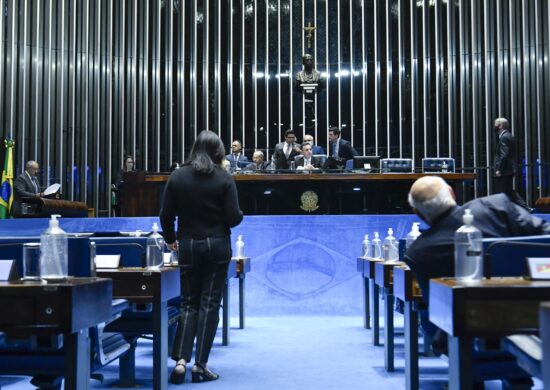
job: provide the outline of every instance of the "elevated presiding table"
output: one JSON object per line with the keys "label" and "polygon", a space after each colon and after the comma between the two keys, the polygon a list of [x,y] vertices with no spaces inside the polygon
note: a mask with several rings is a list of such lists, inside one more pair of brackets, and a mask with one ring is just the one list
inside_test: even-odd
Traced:
{"label": "elevated presiding table", "polygon": [[449,336],[449,385],[451,390],[466,389],[472,389],[473,383],[472,360],[472,340],[476,337],[498,338],[512,334],[537,332],[539,325],[539,304],[550,297],[550,281],[531,281],[515,277],[486,279],[479,281],[463,282],[452,279],[431,279],[430,284],[430,321],[446,332]]}
{"label": "elevated presiding table", "polygon": [[7,314],[0,316],[0,334],[4,334],[5,338],[26,338],[34,336],[50,336],[63,335],[63,344],[65,356],[65,389],[89,389],[90,369],[90,342],[88,328],[109,320],[112,314],[112,284],[111,280],[99,278],[70,278],[57,282],[34,282],[22,281],[0,282],[0,310]]}
{"label": "elevated presiding table", "polygon": [[[167,372],[168,348],[168,309],[167,304],[169,300],[180,295],[180,273],[178,267],[163,267],[154,269],[142,268],[98,269],[97,276],[113,279],[113,298],[127,299],[130,303],[143,304],[152,304],[153,328],[153,388],[157,390],[167,388],[168,381]],[[123,366],[129,364],[123,357],[121,361],[121,380],[124,384],[133,383],[135,374],[131,368]]]}
{"label": "elevated presiding table", "polygon": [[[246,215],[343,214],[386,213],[402,213],[408,211],[407,194],[411,184],[418,178],[428,175],[423,173],[373,173],[346,171],[314,171],[275,172],[271,171],[239,171],[233,175],[237,188],[241,207]],[[122,208],[122,216],[158,216],[164,187],[169,177],[168,173],[140,172],[126,172],[123,176],[124,184],[121,190]],[[474,173],[430,173],[445,179],[454,188],[458,200],[463,202],[462,182],[477,178]],[[316,204],[313,210],[304,205],[304,197]]]}

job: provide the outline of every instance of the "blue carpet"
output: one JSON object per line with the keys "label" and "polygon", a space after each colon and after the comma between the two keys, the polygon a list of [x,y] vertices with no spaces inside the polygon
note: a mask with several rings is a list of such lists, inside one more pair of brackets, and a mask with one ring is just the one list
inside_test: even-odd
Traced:
{"label": "blue carpet", "polygon": [[[404,364],[403,337],[396,337],[396,372],[386,373],[383,367],[383,347],[372,347],[370,332],[361,328],[362,320],[357,316],[294,316],[250,317],[245,330],[232,328],[231,333],[231,342],[229,346],[221,346],[221,335],[219,331],[210,359],[210,368],[220,374],[220,380],[211,383],[191,384],[188,372],[184,386],[168,385],[170,389],[184,388],[209,389],[237,389],[242,390],[265,389],[382,389],[404,389]],[[422,358],[420,363],[421,388],[429,390],[443,389],[447,381],[447,363],[440,358]],[[141,389],[152,389],[152,346],[149,340],[141,340],[138,347],[136,361],[137,381]],[[104,384],[92,380],[92,389],[107,389],[115,387],[118,373],[118,364],[113,364],[100,371],[105,377]],[[26,377],[0,377],[0,385],[3,390],[32,389]],[[486,382],[486,389],[501,389],[500,381]],[[396,319],[397,327],[403,324],[399,315]],[[232,317],[232,326],[237,327],[237,319]],[[541,383],[537,381],[535,389],[542,389]],[[169,361],[169,370],[175,364]]]}

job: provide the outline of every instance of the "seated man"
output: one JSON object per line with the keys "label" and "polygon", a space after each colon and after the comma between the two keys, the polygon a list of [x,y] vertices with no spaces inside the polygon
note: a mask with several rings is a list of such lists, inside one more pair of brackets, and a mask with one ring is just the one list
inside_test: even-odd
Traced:
{"label": "seated man", "polygon": [[[465,209],[469,208],[474,216],[473,224],[482,232],[484,238],[537,235],[550,233],[550,224],[530,214],[523,208],[514,203],[504,194],[499,194],[475,199],[461,206],[456,205],[454,190],[441,178],[433,176],[426,176],[417,180],[412,186],[409,193],[409,203],[416,214],[430,226],[406,251],[404,260],[415,274],[422,292],[424,300],[428,305],[429,295],[429,282],[430,278],[449,277],[454,276],[454,236],[457,229],[463,225],[462,217]],[[435,326],[431,325],[432,329],[423,329],[429,333],[435,333]]]}
{"label": "seated man", "polygon": [[240,140],[234,140],[231,146],[232,152],[226,156],[226,160],[229,161],[231,170],[235,170],[240,169],[246,167],[249,163],[248,158],[242,152],[242,146]]}
{"label": "seated man", "polygon": [[316,157],[312,155],[312,144],[305,144],[302,148],[302,156],[296,156],[295,159],[297,169],[302,169],[309,170],[321,167],[321,161]]}
{"label": "seated man", "polygon": [[454,235],[457,229],[463,225],[462,217],[465,209],[469,208],[474,216],[474,224],[482,233],[484,238],[536,235],[550,233],[550,224],[537,217],[531,215],[525,209],[510,201],[507,196],[500,194],[475,199],[461,206],[457,206],[454,191],[443,179],[435,176],[426,176],[419,179],[413,184],[409,193],[409,202],[414,212],[430,226],[407,250],[405,254],[405,261],[415,273],[425,300],[428,304],[429,279],[441,277],[452,277],[454,273]]}
{"label": "seated man", "polygon": [[264,152],[258,150],[254,152],[253,157],[253,162],[246,166],[246,169],[253,170],[266,170],[270,168],[270,162],[268,161],[264,161]]}
{"label": "seated man", "polygon": [[308,144],[312,145],[312,153],[313,155],[317,155],[326,154],[324,148],[320,146],[316,145],[315,145],[313,136],[309,134],[305,134],[303,141],[303,145]]}
{"label": "seated man", "polygon": [[300,144],[296,143],[296,137],[294,132],[291,128],[285,131],[285,141],[280,143],[275,146],[275,150],[272,158],[275,169],[290,169],[290,162],[294,161],[294,157],[301,154]]}

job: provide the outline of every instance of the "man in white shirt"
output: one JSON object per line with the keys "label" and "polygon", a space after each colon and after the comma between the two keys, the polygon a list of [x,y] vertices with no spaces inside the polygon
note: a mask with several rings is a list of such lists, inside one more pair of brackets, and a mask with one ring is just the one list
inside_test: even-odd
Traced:
{"label": "man in white shirt", "polygon": [[317,168],[320,168],[321,162],[318,158],[312,155],[312,146],[309,144],[305,144],[302,148],[302,156],[296,156],[295,161],[297,169],[302,169],[309,170]]}
{"label": "man in white shirt", "polygon": [[280,143],[276,145],[273,157],[274,164],[276,169],[290,169],[290,162],[294,161],[295,156],[300,155],[301,151],[300,144],[296,143],[296,137],[294,132],[292,129],[288,129],[285,133],[285,141]]}

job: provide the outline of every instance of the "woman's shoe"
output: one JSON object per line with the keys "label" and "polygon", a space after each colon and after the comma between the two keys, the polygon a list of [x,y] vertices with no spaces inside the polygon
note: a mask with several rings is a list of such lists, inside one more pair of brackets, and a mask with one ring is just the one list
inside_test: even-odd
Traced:
{"label": "woman's shoe", "polygon": [[211,371],[206,368],[196,365],[195,365],[192,370],[192,382],[195,383],[209,381],[213,381],[219,379],[219,375]]}
{"label": "woman's shoe", "polygon": [[182,358],[182,360],[178,361],[171,374],[169,379],[170,383],[175,384],[181,384],[185,381],[186,367],[185,362]]}

